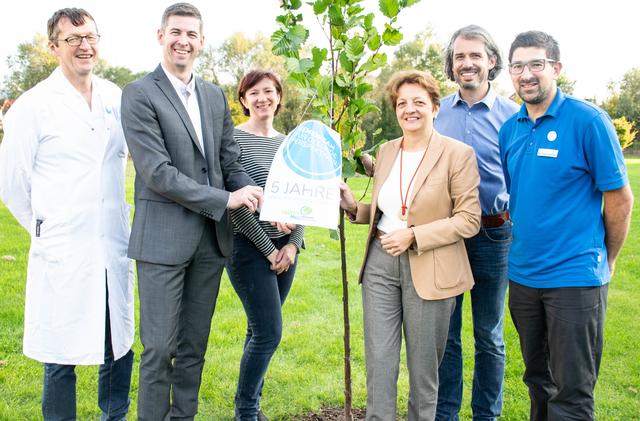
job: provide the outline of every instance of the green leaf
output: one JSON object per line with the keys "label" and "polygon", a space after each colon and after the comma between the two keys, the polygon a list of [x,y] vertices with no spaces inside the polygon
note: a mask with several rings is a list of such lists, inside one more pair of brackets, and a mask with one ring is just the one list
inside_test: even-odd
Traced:
{"label": "green leaf", "polygon": [[403,36],[401,32],[387,24],[385,24],[385,30],[382,36],[383,43],[388,46],[392,46],[400,44],[403,38]]}
{"label": "green leaf", "polygon": [[353,72],[354,68],[354,63],[351,61],[349,59],[346,52],[342,51],[339,56],[339,62],[342,69],[350,73]]}
{"label": "green leaf", "polygon": [[360,68],[358,71],[368,73],[378,69],[384,66],[387,62],[387,58],[386,53],[376,53],[369,58]]}
{"label": "green leaf", "polygon": [[290,9],[295,10],[299,9],[302,5],[302,1],[300,0],[291,0],[289,1],[290,5]]}
{"label": "green leaf", "polygon": [[357,115],[359,117],[363,117],[368,114],[373,113],[379,113],[380,111],[379,107],[375,104],[371,102],[366,102],[363,106],[359,108]]}
{"label": "green leaf", "polygon": [[347,8],[347,16],[351,17],[359,14],[363,11],[364,11],[364,8],[362,6],[358,5],[353,5]]}
{"label": "green leaf", "polygon": [[364,29],[368,31],[369,29],[373,28],[373,20],[375,16],[375,14],[373,13],[369,13],[364,17],[364,21],[363,26],[364,24]]}
{"label": "green leaf", "polygon": [[331,80],[329,76],[318,75],[315,79],[313,84],[316,86],[317,97],[321,98],[325,98],[329,95],[331,87]]}
{"label": "green leaf", "polygon": [[309,32],[304,26],[299,24],[290,28],[286,35],[291,42],[292,46],[297,51],[301,45],[307,40]]}
{"label": "green leaf", "polygon": [[326,0],[316,0],[313,4],[313,10],[315,15],[319,15],[321,14],[327,9],[328,5],[328,1]]}
{"label": "green leaf", "polygon": [[342,160],[342,177],[345,178],[350,178],[354,176],[355,176],[356,172],[355,173],[356,167],[356,163],[354,159],[350,158],[343,157]]}
{"label": "green leaf", "polygon": [[283,26],[289,26],[290,24],[290,15],[288,14],[284,15],[280,15],[276,17],[276,22],[280,23]]}
{"label": "green leaf", "polygon": [[348,76],[344,74],[341,74],[337,76],[335,80],[336,84],[340,87],[346,87],[350,86],[351,82]]}
{"label": "green leaf", "polygon": [[363,96],[367,93],[372,91],[373,89],[373,85],[369,83],[360,83],[356,88],[356,93],[358,97],[362,97]]}
{"label": "green leaf", "polygon": [[292,82],[296,87],[300,89],[305,90],[309,88],[309,83],[305,75],[304,74],[296,73],[290,73],[288,76],[288,80]]}
{"label": "green leaf", "polygon": [[393,18],[397,16],[400,10],[400,6],[398,0],[379,0],[379,9],[383,15],[389,18]]}
{"label": "green leaf", "polygon": [[328,50],[325,48],[321,49],[317,47],[313,47],[312,51],[313,69],[318,71],[326,59],[327,58]]}
{"label": "green leaf", "polygon": [[351,61],[356,62],[361,58],[364,51],[364,44],[362,40],[359,36],[354,36],[347,41],[345,45],[345,51],[348,57]]}
{"label": "green leaf", "polygon": [[400,4],[403,8],[412,6],[413,5],[419,2],[421,0],[400,0]]}
{"label": "green leaf", "polygon": [[332,4],[329,8],[328,13],[330,20],[331,25],[336,26],[344,26],[345,21],[341,11],[338,6]]}
{"label": "green leaf", "polygon": [[289,73],[305,73],[313,67],[313,61],[309,58],[298,59],[293,57],[286,58],[286,66]]}
{"label": "green leaf", "polygon": [[287,55],[291,50],[291,42],[287,36],[284,30],[278,29],[271,35],[272,51],[275,55]]}
{"label": "green leaf", "polygon": [[376,51],[380,46],[381,42],[381,37],[376,31],[375,35],[370,36],[370,37],[367,43],[368,48],[372,51]]}

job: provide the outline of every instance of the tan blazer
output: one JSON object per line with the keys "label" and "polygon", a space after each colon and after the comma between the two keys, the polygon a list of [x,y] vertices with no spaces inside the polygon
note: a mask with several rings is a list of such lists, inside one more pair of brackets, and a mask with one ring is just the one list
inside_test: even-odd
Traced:
{"label": "tan blazer", "polygon": [[[415,288],[420,297],[428,300],[443,299],[458,295],[472,288],[474,283],[463,239],[474,236],[479,231],[481,218],[478,187],[480,181],[475,154],[472,148],[458,141],[435,132],[428,147],[425,159],[415,177],[413,190],[408,202],[408,215],[407,224],[415,233],[415,245],[408,250],[412,277]],[[367,239],[365,256],[359,278],[361,283],[371,241],[375,236],[378,221],[381,213],[377,208],[378,195],[398,155],[401,138],[385,143],[379,150],[374,177],[374,186],[371,205],[358,203],[357,214],[351,219],[356,223],[368,223],[370,227]]]}

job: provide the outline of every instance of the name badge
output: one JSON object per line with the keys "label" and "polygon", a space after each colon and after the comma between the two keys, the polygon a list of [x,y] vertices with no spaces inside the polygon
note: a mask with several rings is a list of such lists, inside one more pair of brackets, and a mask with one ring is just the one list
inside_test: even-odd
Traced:
{"label": "name badge", "polygon": [[558,154],[559,151],[557,149],[539,148],[537,152],[537,156],[555,158],[557,158]]}

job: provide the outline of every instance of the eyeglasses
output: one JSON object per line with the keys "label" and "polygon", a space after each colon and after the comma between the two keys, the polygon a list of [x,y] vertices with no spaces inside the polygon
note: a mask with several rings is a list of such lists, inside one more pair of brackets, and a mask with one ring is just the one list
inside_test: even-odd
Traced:
{"label": "eyeglasses", "polygon": [[543,71],[547,62],[552,63],[556,63],[556,60],[544,59],[536,59],[526,62],[520,62],[510,63],[508,66],[510,74],[514,75],[518,75],[524,72],[525,65],[529,70],[529,71],[534,73]]}
{"label": "eyeglasses", "polygon": [[100,39],[100,35],[96,34],[91,34],[89,35],[79,36],[77,35],[71,36],[65,39],[56,39],[56,41],[65,41],[69,46],[76,47],[82,44],[83,39],[85,39],[89,45],[94,45],[98,43]]}

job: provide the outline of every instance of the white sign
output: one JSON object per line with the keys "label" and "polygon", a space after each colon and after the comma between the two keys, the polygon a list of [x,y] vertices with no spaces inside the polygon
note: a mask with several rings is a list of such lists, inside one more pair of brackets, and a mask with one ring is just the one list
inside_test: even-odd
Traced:
{"label": "white sign", "polygon": [[289,134],[278,150],[273,161],[265,187],[263,207],[260,211],[260,219],[264,221],[288,222],[308,226],[315,226],[336,229],[338,224],[340,195],[339,184],[341,180],[342,158],[340,135],[319,121],[310,120],[302,123]]}

